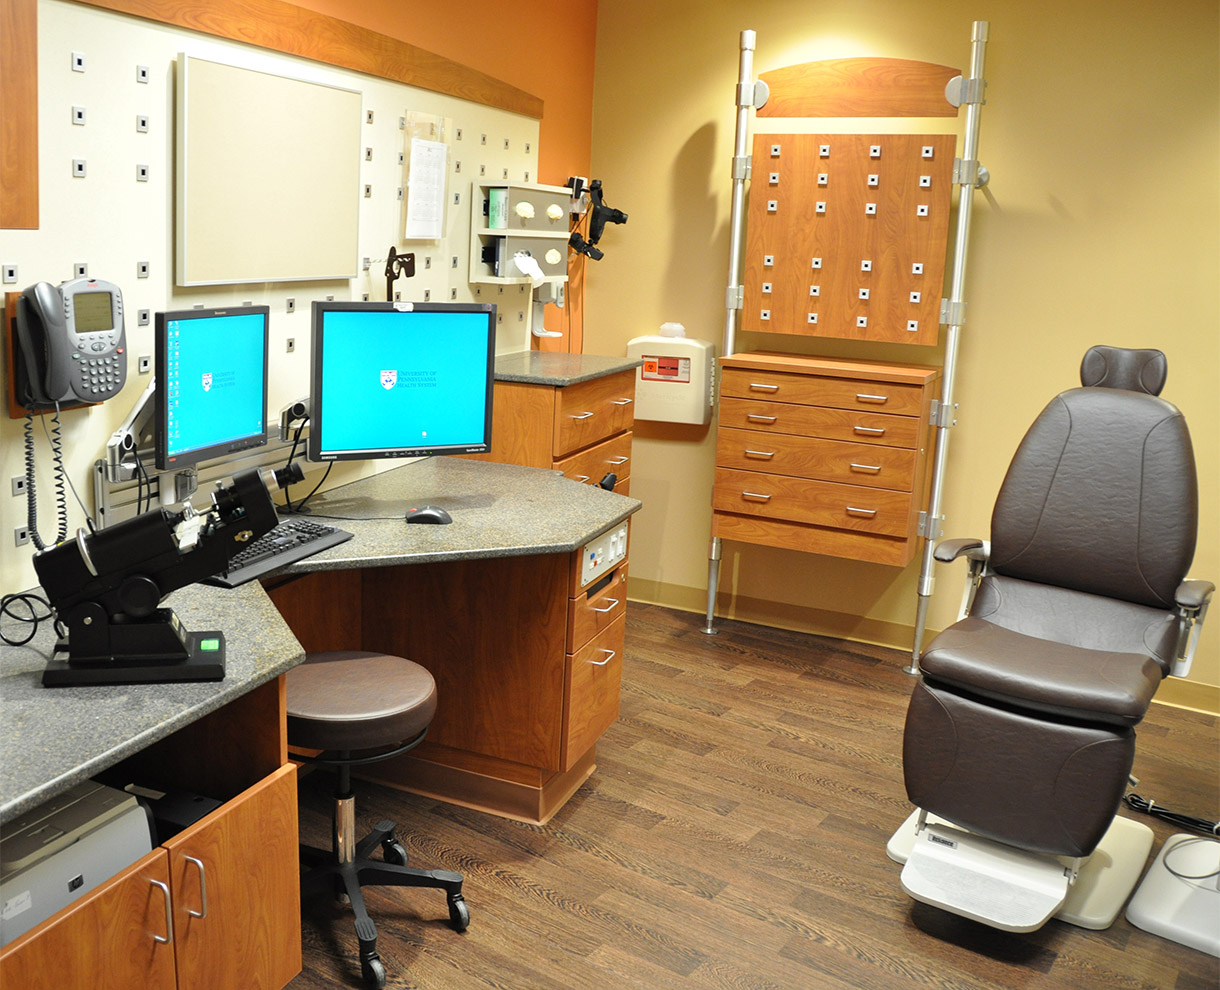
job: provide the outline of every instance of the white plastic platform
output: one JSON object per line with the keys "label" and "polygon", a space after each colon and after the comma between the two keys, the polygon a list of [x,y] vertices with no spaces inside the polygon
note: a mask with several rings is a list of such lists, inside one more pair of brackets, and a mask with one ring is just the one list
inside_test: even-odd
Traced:
{"label": "white plastic platform", "polygon": [[887,843],[887,856],[903,865],[902,886],[912,898],[1008,931],[1032,931],[1053,917],[1086,929],[1101,930],[1111,926],[1138,881],[1151,849],[1154,834],[1146,825],[1117,816],[1091,856],[1081,865],[1076,883],[1069,886],[1063,871],[1071,865],[1071,858],[1032,854],[971,834],[932,815],[916,849],[918,811],[913,812]]}
{"label": "white plastic platform", "polygon": [[[1143,930],[1220,958],[1220,876],[1220,842],[1209,838],[1179,833],[1168,838],[1127,908],[1126,917],[1130,923]],[[1166,865],[1166,860],[1176,873],[1195,879],[1175,876]]]}

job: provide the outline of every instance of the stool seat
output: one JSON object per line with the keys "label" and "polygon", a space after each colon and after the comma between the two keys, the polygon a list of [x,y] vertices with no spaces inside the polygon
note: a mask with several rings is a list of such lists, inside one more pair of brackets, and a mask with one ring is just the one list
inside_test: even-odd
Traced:
{"label": "stool seat", "polygon": [[368,651],[334,651],[308,654],[304,662],[287,672],[287,731],[289,744],[299,748],[350,751],[396,745],[419,734],[430,724],[436,709],[436,686],[432,675],[422,666],[404,658]]}

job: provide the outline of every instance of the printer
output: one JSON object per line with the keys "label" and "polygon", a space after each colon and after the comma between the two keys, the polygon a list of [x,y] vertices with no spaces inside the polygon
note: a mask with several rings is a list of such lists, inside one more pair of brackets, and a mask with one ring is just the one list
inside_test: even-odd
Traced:
{"label": "printer", "polygon": [[6,945],[149,853],[154,841],[149,812],[129,793],[88,780],[7,824],[0,840],[0,946]]}

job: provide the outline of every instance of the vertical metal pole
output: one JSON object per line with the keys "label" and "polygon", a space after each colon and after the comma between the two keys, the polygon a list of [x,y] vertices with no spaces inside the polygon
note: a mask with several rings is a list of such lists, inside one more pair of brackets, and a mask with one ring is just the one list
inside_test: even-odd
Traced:
{"label": "vertical metal pole", "polygon": [[[722,355],[735,354],[735,339],[743,292],[740,282],[742,249],[744,233],[744,207],[746,183],[750,175],[749,125],[751,112],[757,105],[755,83],[753,79],[753,58],[757,35],[751,30],[743,30],[740,36],[739,74],[736,99],[737,109],[734,156],[732,164],[732,191],[730,225],[730,247],[726,296],[726,313]],[[721,540],[713,535],[709,546],[708,587],[705,633],[714,634],[714,612],[721,554]]]}
{"label": "vertical metal pole", "polygon": [[911,664],[903,670],[912,674],[918,674],[928,608],[934,585],[934,545],[938,534],[945,472],[954,408],[954,392],[960,332],[964,321],[964,286],[973,195],[977,182],[977,155],[986,44],[989,32],[988,21],[975,21],[973,25],[970,74],[965,83],[979,86],[976,98],[967,97],[965,130],[956,233],[949,303],[949,319],[933,467],[927,512],[918,591],[916,620]]}

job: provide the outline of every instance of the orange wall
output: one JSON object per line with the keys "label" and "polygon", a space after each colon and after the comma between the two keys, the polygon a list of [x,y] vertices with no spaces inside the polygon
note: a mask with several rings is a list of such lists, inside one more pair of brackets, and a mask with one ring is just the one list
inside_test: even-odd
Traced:
{"label": "orange wall", "polygon": [[592,107],[597,0],[537,0],[515,7],[488,0],[453,0],[439,5],[416,0],[294,0],[300,6],[353,23],[409,43],[477,69],[543,99],[545,112],[540,126],[538,182],[563,185],[570,175],[589,175],[591,155]]}

